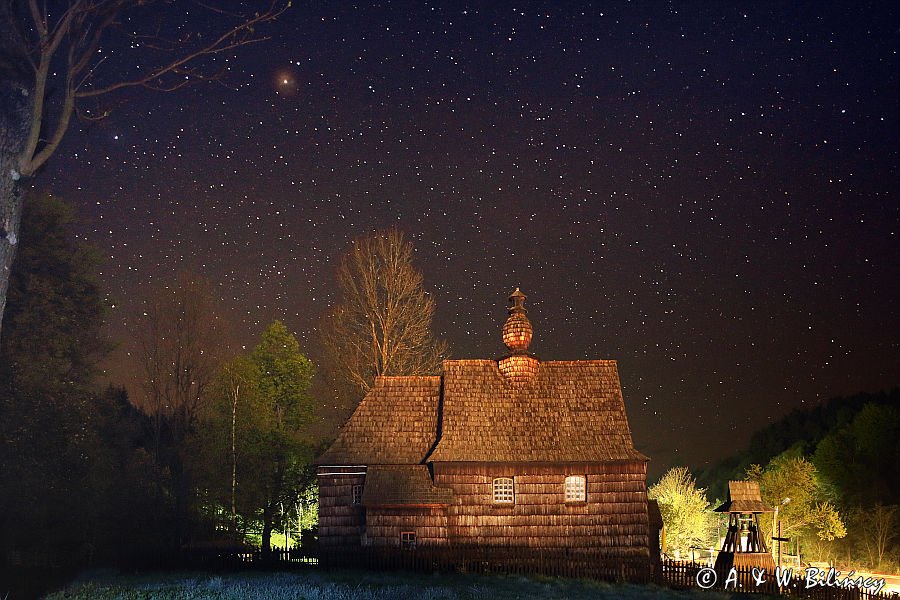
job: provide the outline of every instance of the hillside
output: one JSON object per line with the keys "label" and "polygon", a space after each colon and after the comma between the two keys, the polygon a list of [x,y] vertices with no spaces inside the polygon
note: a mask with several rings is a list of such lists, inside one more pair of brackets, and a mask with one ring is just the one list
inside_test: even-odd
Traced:
{"label": "hillside", "polygon": [[699,484],[707,488],[707,495],[711,501],[724,498],[728,479],[743,479],[746,469],[753,464],[766,465],[771,459],[796,445],[803,455],[812,455],[820,441],[830,433],[850,424],[865,405],[900,406],[900,388],[895,388],[887,392],[862,393],[847,397],[834,398],[808,409],[796,410],[754,434],[745,450],[724,459],[712,467],[698,472],[697,479]]}

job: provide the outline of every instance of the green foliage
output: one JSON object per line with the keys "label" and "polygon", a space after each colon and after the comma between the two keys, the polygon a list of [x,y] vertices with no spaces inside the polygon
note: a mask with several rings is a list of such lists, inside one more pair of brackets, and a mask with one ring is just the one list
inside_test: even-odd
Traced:
{"label": "green foliage", "polygon": [[318,483],[316,482],[307,486],[300,495],[298,505],[297,524],[300,531],[309,531],[317,528],[318,524],[319,490]]}
{"label": "green foliage", "polygon": [[[774,503],[786,497],[803,498],[801,492],[789,490],[792,477],[797,476],[796,487],[815,490],[816,499],[800,509],[794,500],[782,509],[789,514],[788,522],[782,522],[804,541],[803,548],[823,558],[835,558],[839,555],[853,564],[864,558],[872,568],[877,565],[876,555],[892,556],[900,550],[895,539],[889,539],[881,552],[871,552],[875,506],[895,504],[900,494],[900,387],[890,391],[873,394],[864,393],[845,398],[836,398],[808,409],[796,411],[754,434],[748,448],[702,473],[700,479],[718,494],[723,494],[728,480],[739,478],[749,471],[754,478],[761,478],[770,468],[753,467],[803,458],[808,465],[794,464],[795,473],[777,478],[770,473],[765,477],[772,490],[767,500]],[[762,519],[763,536],[771,536],[771,519]],[[852,527],[844,526],[844,517],[850,517]],[[815,466],[810,477],[810,464]]]}
{"label": "green foliage", "polygon": [[[278,525],[282,530],[273,532],[271,538],[271,544],[276,547],[283,548],[299,548],[310,541],[309,533],[314,531],[318,525],[318,483],[305,478],[306,485],[293,500],[293,504],[281,505],[284,513],[279,515]],[[251,530],[244,540],[255,546],[263,545],[261,527],[257,527]]]}
{"label": "green foliage", "polygon": [[[813,464],[795,452],[783,453],[774,459],[764,468],[754,464],[747,472],[747,479],[759,482],[763,501],[772,507],[779,506],[779,519],[782,525],[782,535],[790,536],[805,535],[813,535],[821,540],[828,541],[844,537],[847,532],[841,516],[837,510],[829,501]],[[768,523],[763,520],[764,534],[768,536],[771,530],[766,527]]]}
{"label": "green foliage", "polygon": [[106,352],[108,345],[101,334],[104,301],[94,278],[98,257],[93,249],[76,241],[69,229],[73,219],[72,210],[59,199],[43,196],[27,201],[22,224],[23,236],[11,274],[3,325],[2,356],[3,380],[13,382],[13,387],[46,393],[64,393],[74,390],[89,391],[95,372],[95,364]]}
{"label": "green foliage", "polygon": [[675,550],[687,555],[692,547],[707,548],[713,543],[716,520],[715,514],[711,511],[704,489],[698,489],[694,480],[686,467],[675,467],[665,473],[658,483],[648,488],[648,498],[657,500],[664,523],[667,552]]}
{"label": "green foliage", "polygon": [[856,550],[860,556],[864,556],[871,567],[880,570],[884,567],[891,549],[900,536],[897,530],[900,525],[900,506],[894,505],[888,506],[877,504],[870,508],[859,508],[854,511],[852,519],[855,534]]}
{"label": "green foliage", "polygon": [[867,403],[847,424],[833,431],[820,441],[813,457],[814,464],[833,487],[842,504],[870,507],[878,503],[887,504],[895,502],[900,495],[900,408],[896,406]]}
{"label": "green foliage", "polygon": [[204,413],[201,428],[201,474],[212,506],[225,507],[225,514],[230,516],[232,529],[248,538],[255,530],[261,537],[263,546],[267,548],[273,528],[291,520],[292,527],[300,506],[304,506],[304,494],[311,478],[309,467],[314,448],[306,431],[315,412],[309,389],[314,370],[312,363],[301,353],[298,341],[281,322],[275,321],[263,334],[259,343],[248,355],[237,357],[223,369],[211,402]]}
{"label": "green foliage", "polygon": [[95,364],[104,346],[100,334],[103,306],[100,293],[92,277],[91,252],[76,242],[68,229],[72,212],[59,201],[51,198],[36,198],[28,204],[23,219],[24,236],[12,271],[0,355],[0,491],[0,547],[23,548],[33,544],[34,531],[47,531],[42,543],[52,541],[77,547],[76,539],[85,539],[85,525],[66,516],[90,508],[90,493],[74,493],[89,482],[99,444],[92,426],[93,419],[91,385]]}
{"label": "green foliage", "polygon": [[255,386],[273,432],[283,433],[292,438],[300,432],[300,428],[309,422],[313,414],[313,405],[308,393],[310,382],[314,372],[313,364],[300,351],[299,343],[281,321],[274,321],[263,334],[260,343],[252,351],[249,358],[256,377]]}
{"label": "green foliage", "polygon": [[816,521],[815,526],[817,537],[822,540],[829,541],[839,538],[845,537],[847,533],[842,517],[834,506],[827,501],[815,504],[814,512]]}

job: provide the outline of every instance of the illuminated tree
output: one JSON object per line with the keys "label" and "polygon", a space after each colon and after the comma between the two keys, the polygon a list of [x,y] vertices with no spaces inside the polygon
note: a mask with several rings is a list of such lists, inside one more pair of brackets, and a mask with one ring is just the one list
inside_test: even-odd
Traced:
{"label": "illuminated tree", "polygon": [[281,322],[275,321],[263,334],[259,344],[247,355],[234,360],[224,369],[219,388],[204,411],[202,433],[207,484],[214,501],[222,505],[231,502],[232,509],[245,523],[253,521],[261,524],[263,552],[270,550],[272,530],[285,518],[292,518],[298,504],[310,510],[313,500],[305,495],[310,479],[308,466],[315,450],[306,428],[312,422],[314,405],[309,389],[314,369],[312,364],[300,351],[299,343]]}
{"label": "illuminated tree", "polygon": [[367,392],[378,375],[425,375],[437,373],[448,352],[447,344],[431,335],[431,327],[434,310],[434,299],[424,290],[422,274],[412,264],[413,246],[398,229],[393,229],[354,241],[352,247],[342,259],[337,275],[340,300],[328,317],[322,331],[322,338],[329,355],[329,366],[337,371],[340,377],[363,393]]}
{"label": "illuminated tree", "polygon": [[708,548],[714,540],[714,533],[716,520],[715,515],[711,510],[704,489],[697,489],[695,480],[686,467],[674,467],[664,474],[658,483],[648,488],[648,498],[657,500],[665,527],[666,548],[688,554],[692,547]]}
{"label": "illuminated tree", "polygon": [[[274,0],[250,14],[237,14],[225,8],[226,2],[182,2],[176,7],[160,0],[5,0],[0,3],[0,322],[5,308],[9,275],[19,237],[24,192],[28,182],[57,150],[75,116],[97,120],[109,113],[95,102],[107,94],[131,87],[171,92],[194,82],[220,78],[222,66],[216,61],[240,47],[263,39],[257,33],[258,27],[278,17],[290,5]],[[183,22],[205,23],[203,32],[184,29]],[[177,15],[174,23],[163,22],[163,15]]]}
{"label": "illuminated tree", "polygon": [[[846,529],[841,515],[828,499],[814,465],[803,457],[794,455],[789,451],[778,456],[768,463],[765,468],[753,464],[747,471],[747,479],[759,482],[763,501],[771,506],[779,505],[779,519],[782,524],[782,535],[795,536],[804,534],[813,535],[820,540],[829,541],[846,536]],[[768,538],[771,530],[767,522],[763,521],[763,532]]]}

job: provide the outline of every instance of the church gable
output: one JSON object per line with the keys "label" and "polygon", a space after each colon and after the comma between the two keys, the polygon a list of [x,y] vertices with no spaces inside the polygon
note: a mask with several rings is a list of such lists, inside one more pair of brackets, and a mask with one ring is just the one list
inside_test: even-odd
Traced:
{"label": "church gable", "polygon": [[510,354],[498,360],[445,360],[441,377],[405,376],[379,377],[329,449],[317,462],[321,465],[410,465],[443,462],[598,462],[647,461],[646,457],[634,449],[615,360],[541,361],[527,352],[533,332],[524,307],[525,296],[517,289],[510,297],[512,304],[502,334]]}

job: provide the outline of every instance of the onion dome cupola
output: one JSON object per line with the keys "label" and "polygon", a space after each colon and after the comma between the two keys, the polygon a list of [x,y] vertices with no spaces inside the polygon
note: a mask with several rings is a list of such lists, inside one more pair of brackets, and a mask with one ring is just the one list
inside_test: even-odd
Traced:
{"label": "onion dome cupola", "polygon": [[526,384],[532,380],[537,371],[539,363],[538,359],[528,354],[528,348],[532,340],[533,334],[532,326],[526,315],[527,311],[524,306],[526,295],[518,288],[509,296],[510,306],[508,310],[509,315],[502,329],[503,342],[512,353],[497,362],[499,369],[510,385],[519,386]]}
{"label": "onion dome cupola", "polygon": [[527,296],[517,287],[509,297],[511,305],[508,309],[509,316],[502,329],[503,343],[515,354],[522,354],[526,353],[533,336],[532,326],[526,315],[528,311],[523,307]]}

